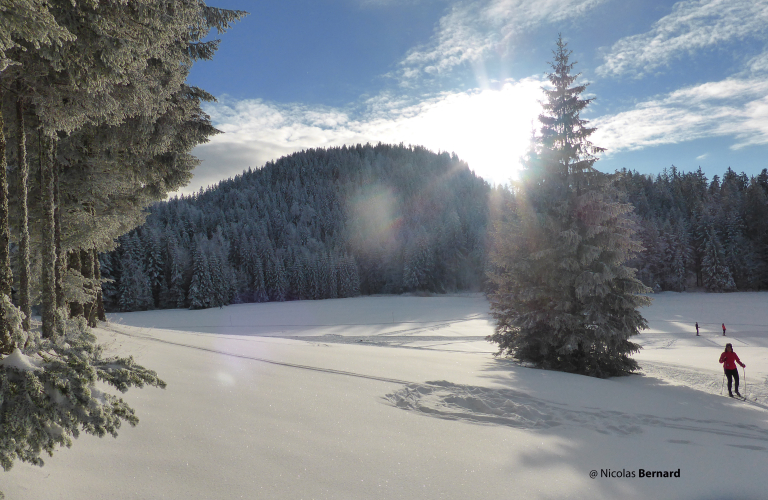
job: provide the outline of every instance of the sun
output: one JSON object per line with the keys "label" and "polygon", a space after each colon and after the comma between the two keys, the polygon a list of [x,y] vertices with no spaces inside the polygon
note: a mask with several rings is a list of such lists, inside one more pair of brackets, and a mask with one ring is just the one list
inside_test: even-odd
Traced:
{"label": "sun", "polygon": [[532,130],[538,127],[538,116],[542,111],[540,101],[543,97],[540,81],[534,78],[520,80],[509,80],[497,89],[478,89],[457,93],[447,93],[422,103],[418,108],[409,110],[408,117],[398,119],[388,132],[390,142],[422,145],[432,150],[454,152],[478,175],[491,183],[504,184],[516,176],[520,166],[520,158],[527,152]]}

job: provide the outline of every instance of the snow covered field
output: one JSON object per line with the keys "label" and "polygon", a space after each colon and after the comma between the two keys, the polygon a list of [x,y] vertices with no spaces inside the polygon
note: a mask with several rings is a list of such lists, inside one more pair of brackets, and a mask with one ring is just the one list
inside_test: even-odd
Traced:
{"label": "snow covered field", "polygon": [[[768,293],[700,294],[662,293],[644,313],[652,327],[637,338],[644,348],[637,356],[645,375],[603,380],[526,368],[491,355],[495,347],[482,339],[493,330],[486,300],[479,295],[426,297],[387,296],[319,301],[238,305],[203,311],[180,310],[117,314],[97,333],[113,352],[131,353],[165,380],[169,388],[133,390],[125,395],[142,421],[136,428],[124,427],[118,439],[81,436],[71,449],[60,450],[40,468],[18,463],[0,478],[7,499],[285,499],[678,498],[682,499],[767,498],[768,483]],[[722,370],[717,360],[725,342],[731,342],[746,367],[748,403],[721,397]],[[641,471],[680,471],[679,477],[638,477]],[[702,337],[695,337],[694,321],[702,327]],[[720,326],[724,322],[728,330],[724,338]]]}

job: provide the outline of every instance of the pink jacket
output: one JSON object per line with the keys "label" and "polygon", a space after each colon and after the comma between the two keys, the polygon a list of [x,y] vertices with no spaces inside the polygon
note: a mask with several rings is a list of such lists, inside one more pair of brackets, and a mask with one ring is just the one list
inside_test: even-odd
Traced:
{"label": "pink jacket", "polygon": [[738,356],[737,356],[735,352],[728,352],[726,351],[721,354],[719,361],[721,364],[724,363],[724,368],[728,370],[732,370],[737,368],[735,363],[737,363],[743,367],[746,367],[740,360]]}

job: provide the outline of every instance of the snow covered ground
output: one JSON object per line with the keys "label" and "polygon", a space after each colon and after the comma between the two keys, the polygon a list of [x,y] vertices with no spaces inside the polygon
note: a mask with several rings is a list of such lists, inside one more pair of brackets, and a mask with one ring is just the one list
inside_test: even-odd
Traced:
{"label": "snow covered ground", "polygon": [[[71,449],[60,450],[40,468],[19,463],[0,477],[0,487],[9,499],[344,499],[605,498],[756,499],[768,496],[768,293],[700,294],[662,293],[644,313],[652,327],[637,339],[645,348],[637,355],[645,374],[606,380],[526,368],[492,356],[493,346],[482,339],[493,330],[486,300],[478,295],[427,297],[386,296],[307,302],[252,304],[200,311],[180,310],[117,314],[97,333],[113,352],[130,353],[168,382],[168,389],[131,390],[124,396],[136,410],[141,424],[123,428],[118,439],[81,436]],[[732,342],[746,367],[748,403],[721,397],[722,370],[717,360],[725,342]],[[638,477],[641,471],[679,471],[679,477]],[[694,321],[702,327],[701,337],[695,337]]]}

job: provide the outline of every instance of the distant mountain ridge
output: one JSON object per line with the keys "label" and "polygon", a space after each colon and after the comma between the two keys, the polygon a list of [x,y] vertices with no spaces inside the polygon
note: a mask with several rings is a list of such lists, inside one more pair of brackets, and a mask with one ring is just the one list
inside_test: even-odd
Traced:
{"label": "distant mountain ridge", "polygon": [[125,311],[179,307],[206,308],[232,303],[333,298],[365,294],[422,291],[441,292],[481,288],[484,278],[486,231],[488,227],[490,186],[454,154],[434,153],[422,147],[368,144],[301,151],[192,195],[154,204],[145,224],[120,238],[120,248],[101,257],[103,276],[113,280],[103,286],[106,307]]}

